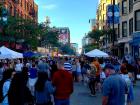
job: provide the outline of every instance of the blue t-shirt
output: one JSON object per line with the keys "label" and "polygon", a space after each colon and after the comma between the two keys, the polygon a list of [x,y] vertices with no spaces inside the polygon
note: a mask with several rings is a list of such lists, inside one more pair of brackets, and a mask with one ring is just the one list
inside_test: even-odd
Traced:
{"label": "blue t-shirt", "polygon": [[33,79],[37,77],[37,69],[35,68],[30,68],[29,71],[29,78],[32,78]]}
{"label": "blue t-shirt", "polygon": [[108,96],[108,104],[106,105],[124,105],[125,101],[125,94],[127,91],[127,86],[125,82],[119,74],[114,74],[112,75],[105,80],[103,84],[103,96]]}

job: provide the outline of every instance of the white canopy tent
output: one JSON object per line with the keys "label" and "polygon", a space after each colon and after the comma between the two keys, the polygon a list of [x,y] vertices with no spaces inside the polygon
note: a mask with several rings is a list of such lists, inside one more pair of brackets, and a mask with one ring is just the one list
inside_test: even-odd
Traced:
{"label": "white canopy tent", "polygon": [[23,58],[23,54],[19,53],[7,48],[8,47],[3,46],[1,47],[0,48],[0,59],[10,59]]}
{"label": "white canopy tent", "polygon": [[86,56],[91,57],[108,57],[110,56],[106,53],[97,49],[95,49],[85,54]]}

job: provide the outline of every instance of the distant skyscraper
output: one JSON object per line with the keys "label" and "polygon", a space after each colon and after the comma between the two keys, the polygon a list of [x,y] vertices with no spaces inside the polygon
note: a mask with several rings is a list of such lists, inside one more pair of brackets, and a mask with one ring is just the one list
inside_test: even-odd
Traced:
{"label": "distant skyscraper", "polygon": [[91,29],[91,30],[95,30],[96,28],[96,19],[90,19]]}

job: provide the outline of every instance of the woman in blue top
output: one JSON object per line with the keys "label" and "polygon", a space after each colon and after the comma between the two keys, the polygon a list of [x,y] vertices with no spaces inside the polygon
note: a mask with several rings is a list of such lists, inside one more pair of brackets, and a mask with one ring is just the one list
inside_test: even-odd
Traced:
{"label": "woman in blue top", "polygon": [[38,75],[38,79],[35,85],[35,93],[36,105],[53,105],[51,101],[51,94],[55,93],[54,92],[54,89],[51,82],[49,80],[48,82],[48,77],[47,73],[43,72],[39,72]]}
{"label": "woman in blue top", "polygon": [[37,69],[35,64],[33,62],[32,66],[33,67],[29,69],[29,88],[32,94],[33,96],[34,94],[34,90],[35,84],[37,80]]}

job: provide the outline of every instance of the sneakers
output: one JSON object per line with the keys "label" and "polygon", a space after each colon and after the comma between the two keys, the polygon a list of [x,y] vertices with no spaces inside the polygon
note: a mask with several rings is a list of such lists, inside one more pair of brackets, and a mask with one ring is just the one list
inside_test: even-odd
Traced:
{"label": "sneakers", "polygon": [[90,94],[91,97],[96,97],[96,95],[94,94]]}

